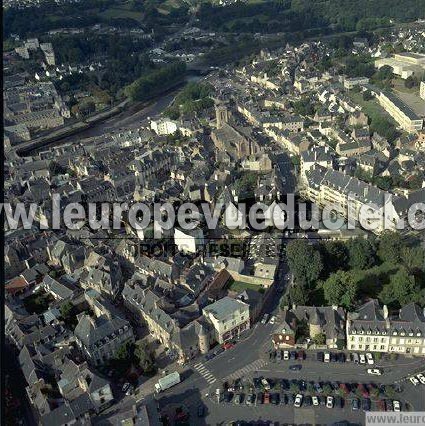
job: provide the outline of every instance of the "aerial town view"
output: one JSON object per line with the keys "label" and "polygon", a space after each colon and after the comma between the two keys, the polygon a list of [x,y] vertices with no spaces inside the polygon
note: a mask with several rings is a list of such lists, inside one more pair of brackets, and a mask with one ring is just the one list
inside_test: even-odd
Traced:
{"label": "aerial town view", "polygon": [[127,425],[425,425],[425,0],[5,0],[3,4],[3,275],[2,420],[7,426]]}

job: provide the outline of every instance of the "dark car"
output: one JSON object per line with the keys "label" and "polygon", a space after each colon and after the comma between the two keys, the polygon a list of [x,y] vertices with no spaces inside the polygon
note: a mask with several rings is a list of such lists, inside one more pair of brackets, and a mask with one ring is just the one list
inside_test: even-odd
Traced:
{"label": "dark car", "polygon": [[324,362],[324,353],[322,352],[318,352],[317,355],[317,361],[322,362]]}
{"label": "dark car", "polygon": [[264,393],[260,392],[258,394],[257,392],[256,401],[257,399],[257,404],[262,404],[263,402],[263,394]]}
{"label": "dark car", "polygon": [[203,405],[199,405],[198,408],[198,417],[204,417],[205,413],[205,407]]}
{"label": "dark car", "polygon": [[386,401],[385,399],[385,410],[388,411],[393,411],[393,405],[392,400],[387,399]]}
{"label": "dark car", "polygon": [[314,388],[317,393],[322,393],[323,391],[323,389],[320,383],[314,383],[313,388],[314,386]]}
{"label": "dark car", "polygon": [[338,362],[343,363],[347,362],[346,361],[346,357],[345,354],[341,352],[342,353],[338,353]]}
{"label": "dark car", "polygon": [[385,401],[383,400],[377,400],[376,403],[377,411],[386,411]]}
{"label": "dark car", "polygon": [[335,390],[335,391],[339,389],[339,384],[336,382],[331,382],[330,385],[333,390]]}
{"label": "dark car", "polygon": [[219,355],[225,351],[226,350],[222,347],[218,348],[214,353],[214,357],[215,356]]}
{"label": "dark car", "polygon": [[288,401],[286,394],[281,394],[280,399],[280,403],[281,405],[285,405],[289,402]]}
{"label": "dark car", "polygon": [[287,397],[287,404],[292,406],[294,403],[295,399],[293,394],[288,394]]}
{"label": "dark car", "polygon": [[326,406],[327,399],[326,396],[322,395],[317,398],[319,398],[319,402],[321,406]]}
{"label": "dark car", "polygon": [[336,354],[331,352],[330,355],[330,360],[331,362],[335,362],[337,361],[337,357]]}
{"label": "dark car", "polygon": [[284,379],[282,379],[280,383],[281,383],[281,390],[289,390],[290,385],[289,384],[288,380]]}
{"label": "dark car", "polygon": [[300,365],[292,365],[288,367],[290,368],[289,369],[292,371],[298,371],[302,369],[302,366]]}
{"label": "dark car", "polygon": [[290,354],[290,358],[291,360],[295,360],[297,357],[297,353],[295,351],[291,351]]}
{"label": "dark car", "polygon": [[364,398],[362,401],[362,409],[365,411],[370,411],[371,407],[371,402],[369,398]]}
{"label": "dark car", "polygon": [[355,398],[352,400],[351,407],[352,405],[352,410],[355,411],[359,410],[360,406],[360,404],[359,399]]}
{"label": "dark car", "polygon": [[280,394],[278,393],[274,393],[272,394],[271,395],[271,403],[277,405],[280,403]]}
{"label": "dark car", "polygon": [[261,379],[259,378],[253,378],[253,382],[254,386],[256,389],[260,389],[262,385],[261,384]]}
{"label": "dark car", "polygon": [[231,392],[225,392],[224,394],[224,398],[225,402],[230,403],[232,401],[234,394]]}
{"label": "dark car", "polygon": [[336,396],[334,400],[335,407],[339,408],[343,408],[344,406],[344,402],[346,401],[342,398],[338,396]]}
{"label": "dark car", "polygon": [[303,401],[303,405],[308,406],[306,407],[310,407],[312,404],[312,400],[310,396],[309,395],[305,395]]}
{"label": "dark car", "polygon": [[205,360],[208,360],[206,361],[213,359],[216,355],[214,353],[210,353],[205,356]]}
{"label": "dark car", "polygon": [[301,392],[305,392],[307,388],[307,383],[303,380],[302,379],[299,383],[299,387]]}
{"label": "dark car", "polygon": [[301,350],[301,352],[300,350],[297,354],[297,359],[300,360],[304,360],[305,358],[305,352]]}

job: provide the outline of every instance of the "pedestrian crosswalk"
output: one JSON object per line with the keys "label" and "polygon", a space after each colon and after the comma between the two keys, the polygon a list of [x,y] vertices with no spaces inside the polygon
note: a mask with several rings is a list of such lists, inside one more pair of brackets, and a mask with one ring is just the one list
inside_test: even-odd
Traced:
{"label": "pedestrian crosswalk", "polygon": [[260,369],[266,365],[267,363],[268,362],[263,359],[259,359],[234,372],[228,376],[227,376],[225,380],[230,381],[243,377],[249,373]]}
{"label": "pedestrian crosswalk", "polygon": [[202,375],[206,381],[210,384],[214,383],[216,380],[216,379],[212,373],[201,363],[198,363],[194,365],[194,367],[198,372],[198,373]]}

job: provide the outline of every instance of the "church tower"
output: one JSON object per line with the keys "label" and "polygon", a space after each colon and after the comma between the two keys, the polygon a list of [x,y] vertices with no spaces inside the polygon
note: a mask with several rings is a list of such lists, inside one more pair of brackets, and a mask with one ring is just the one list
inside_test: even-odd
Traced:
{"label": "church tower", "polygon": [[224,123],[228,123],[229,119],[229,113],[226,106],[223,104],[219,104],[215,106],[216,115],[217,127],[218,128],[222,128]]}

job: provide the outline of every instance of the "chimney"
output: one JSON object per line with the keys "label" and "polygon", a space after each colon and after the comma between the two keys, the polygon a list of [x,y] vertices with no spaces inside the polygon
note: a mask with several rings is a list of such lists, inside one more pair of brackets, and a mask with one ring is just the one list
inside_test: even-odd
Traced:
{"label": "chimney", "polygon": [[388,317],[388,309],[387,305],[384,305],[383,308],[383,313],[384,319],[387,319]]}

